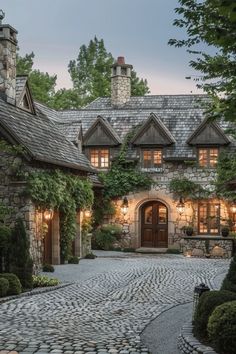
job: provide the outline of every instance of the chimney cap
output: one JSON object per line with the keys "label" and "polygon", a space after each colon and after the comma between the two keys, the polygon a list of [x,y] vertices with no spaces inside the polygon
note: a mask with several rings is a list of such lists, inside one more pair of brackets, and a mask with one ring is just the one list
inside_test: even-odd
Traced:
{"label": "chimney cap", "polygon": [[112,68],[119,66],[129,68],[131,68],[132,70],[133,66],[129,64],[125,64],[125,57],[123,56],[118,56],[117,59],[111,67]]}
{"label": "chimney cap", "polygon": [[117,64],[122,65],[126,64],[125,63],[125,57],[123,56],[119,56],[117,59]]}

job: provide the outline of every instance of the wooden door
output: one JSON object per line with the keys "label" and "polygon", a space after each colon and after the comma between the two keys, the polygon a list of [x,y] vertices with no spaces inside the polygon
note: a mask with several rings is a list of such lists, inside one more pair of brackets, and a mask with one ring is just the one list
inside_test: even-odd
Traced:
{"label": "wooden door", "polygon": [[45,264],[52,264],[52,221],[50,220],[51,221],[47,221],[48,229],[45,235],[44,240],[44,253],[43,260]]}
{"label": "wooden door", "polygon": [[160,202],[152,201],[153,202],[148,202],[144,204],[141,210],[141,246],[149,248],[164,248],[168,247],[168,211],[166,206]]}

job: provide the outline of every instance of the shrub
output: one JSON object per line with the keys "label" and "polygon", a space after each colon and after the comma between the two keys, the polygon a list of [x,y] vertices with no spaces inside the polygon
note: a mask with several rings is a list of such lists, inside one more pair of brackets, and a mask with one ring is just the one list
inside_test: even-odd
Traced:
{"label": "shrub", "polygon": [[54,278],[50,278],[44,275],[33,275],[33,286],[34,288],[39,287],[49,287],[58,285],[60,283],[58,279]]}
{"label": "shrub", "polygon": [[79,258],[76,256],[71,256],[70,258],[69,256],[68,263],[71,264],[78,264],[79,262]]}
{"label": "shrub", "polygon": [[218,352],[223,353],[232,354],[236,353],[236,301],[231,301],[233,302],[228,302],[216,307],[209,319],[208,326],[207,328],[209,337],[213,345]]}
{"label": "shrub", "polygon": [[230,264],[229,270],[222,284],[221,290],[227,290],[231,291],[236,292],[236,255],[235,255],[232,260]]}
{"label": "shrub", "polygon": [[236,300],[236,294],[232,292],[224,290],[219,290],[221,291],[209,291],[202,294],[199,300],[194,319],[194,334],[198,337],[202,338],[206,338],[207,336],[207,326],[208,320],[214,309],[218,306],[226,302]]}
{"label": "shrub", "polygon": [[9,264],[9,250],[10,246],[11,230],[10,228],[4,225],[1,225],[0,228],[0,272],[2,272],[8,270]]}
{"label": "shrub", "polygon": [[84,258],[87,259],[95,259],[97,256],[92,253],[87,254]]}
{"label": "shrub", "polygon": [[8,280],[9,284],[9,289],[8,287],[7,295],[17,295],[21,293],[22,289],[22,287],[19,279],[15,274],[9,273],[2,273],[1,275],[0,273],[0,277]]}
{"label": "shrub", "polygon": [[6,296],[7,293],[9,288],[9,281],[7,279],[0,277],[0,297],[2,297]]}
{"label": "shrub", "polygon": [[22,218],[18,218],[16,221],[15,226],[12,232],[11,243],[11,253],[10,262],[11,266],[10,269],[12,273],[16,274],[22,284],[23,288],[27,289],[31,289],[33,284],[32,278],[33,270],[33,262],[30,256],[30,252],[29,250],[30,246],[30,242],[27,234],[25,228]]}
{"label": "shrub", "polygon": [[54,268],[51,264],[43,264],[43,267],[42,268],[43,272],[54,272],[55,269]]}
{"label": "shrub", "polygon": [[108,224],[109,225],[105,225],[96,230],[95,234],[95,238],[97,243],[101,249],[106,250],[112,249],[112,244],[121,236],[122,232],[122,228],[118,225],[114,225]]}

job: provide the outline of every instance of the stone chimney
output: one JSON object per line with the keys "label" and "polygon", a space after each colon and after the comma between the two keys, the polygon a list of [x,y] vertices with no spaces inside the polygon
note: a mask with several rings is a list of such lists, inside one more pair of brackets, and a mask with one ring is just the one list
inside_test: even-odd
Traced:
{"label": "stone chimney", "polygon": [[125,65],[125,61],[124,57],[118,57],[117,61],[112,65],[111,82],[111,103],[116,106],[119,106],[124,104],[130,100],[131,92],[131,75],[132,65],[126,64]]}
{"label": "stone chimney", "polygon": [[8,102],[15,105],[16,93],[16,60],[17,38],[17,32],[14,28],[7,24],[2,24],[2,20],[3,20],[5,16],[4,12],[0,9],[0,95]]}

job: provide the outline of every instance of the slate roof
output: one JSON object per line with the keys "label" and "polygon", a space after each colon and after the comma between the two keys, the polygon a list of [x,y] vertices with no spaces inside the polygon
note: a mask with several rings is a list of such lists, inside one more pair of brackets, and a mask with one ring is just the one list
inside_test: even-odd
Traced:
{"label": "slate roof", "polygon": [[83,154],[79,152],[77,147],[72,143],[66,139],[64,135],[60,132],[50,116],[47,116],[38,110],[37,115],[32,114],[14,106],[6,103],[4,100],[0,99],[0,126],[3,132],[7,132],[18,143],[24,146],[31,156],[36,160],[51,163],[59,166],[63,166],[75,169],[95,172],[87,159]]}
{"label": "slate roof", "polygon": [[[83,135],[87,133],[86,132],[99,116],[103,117],[112,127],[122,141],[127,133],[132,129],[143,124],[153,112],[175,139],[176,143],[165,148],[165,159],[177,159],[185,158],[187,159],[196,158],[195,151],[187,142],[188,139],[201,123],[204,119],[204,112],[209,99],[206,95],[189,95],[154,95],[138,97],[131,97],[130,101],[119,108],[112,106],[110,98],[106,97],[97,99],[82,109],[69,111],[57,112],[54,116],[54,120],[58,125],[62,122],[71,122],[77,119],[82,122]],[[220,122],[219,125],[223,130],[228,127],[226,122]],[[231,148],[236,146],[236,142],[232,140]]]}

